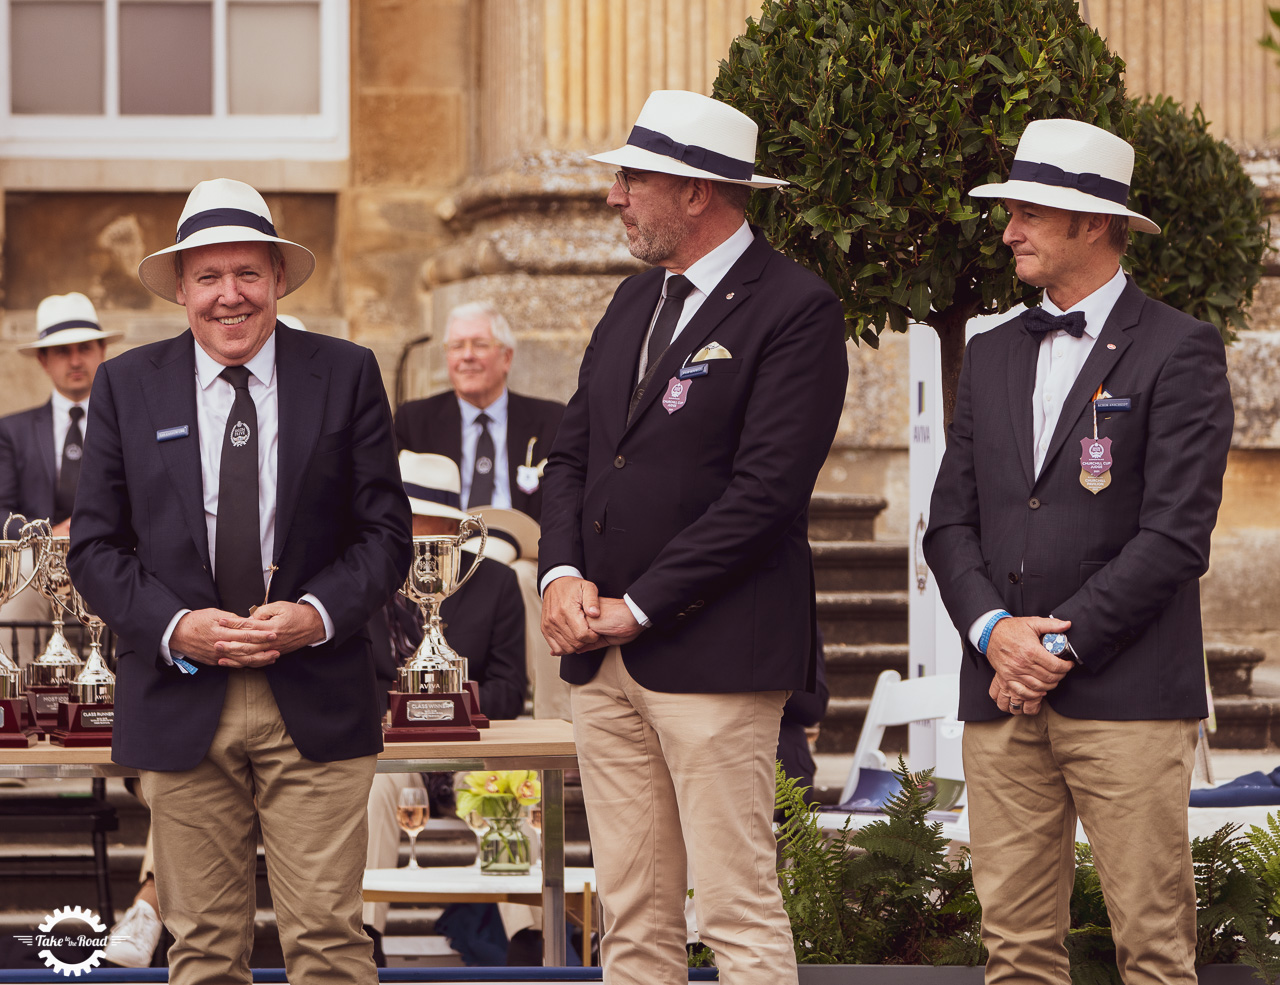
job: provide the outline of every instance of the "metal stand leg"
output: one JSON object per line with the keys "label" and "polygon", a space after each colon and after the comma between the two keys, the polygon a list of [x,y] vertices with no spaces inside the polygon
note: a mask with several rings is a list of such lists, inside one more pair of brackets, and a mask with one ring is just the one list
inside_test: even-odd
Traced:
{"label": "metal stand leg", "polygon": [[543,933],[544,966],[562,966],[566,965],[564,870],[565,836],[563,770],[544,770],[542,783],[543,811],[542,849],[543,853]]}

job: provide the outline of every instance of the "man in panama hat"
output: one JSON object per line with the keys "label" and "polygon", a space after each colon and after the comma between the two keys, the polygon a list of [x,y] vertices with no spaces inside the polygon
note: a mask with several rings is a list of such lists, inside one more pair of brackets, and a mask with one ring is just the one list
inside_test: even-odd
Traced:
{"label": "man in panama hat", "polygon": [[1127,206],[1134,154],[1124,139],[1082,121],[1032,121],[1021,137],[1007,181],[975,188],[974,197],[1002,199],[1009,218],[1004,234],[1021,281],[1045,291],[1039,304],[969,343],[945,453],[934,489],[924,550],[950,615],[965,640],[960,700],[975,882],[983,908],[982,935],[989,951],[987,981],[1070,982],[1066,934],[1078,815],[1092,846],[1113,926],[1121,975],[1126,982],[1194,983],[1195,894],[1186,815],[1198,720],[1207,714],[1198,582],[1207,567],[1233,423],[1223,344],[1217,329],[1145,296],[1119,266],[1131,229],[1156,235],[1159,226]]}
{"label": "man in panama hat", "polygon": [[73,583],[116,633],[118,657],[113,760],[138,769],[151,814],[160,917],[176,939],[169,956],[171,982],[249,982],[253,938],[256,831],[261,832],[288,978],[301,982],[375,982],[371,940],[361,931],[361,886],[366,844],[366,803],[381,742],[380,709],[366,624],[403,580],[410,560],[410,511],[397,469],[388,402],[373,353],[347,342],[286,327],[277,321],[277,301],[302,285],[315,267],[311,251],[278,235],[262,195],[242,182],[216,178],[196,185],[179,220],[177,243],[142,260],[138,276],[153,293],[185,307],[189,332],[106,361],[96,379],[69,560]]}
{"label": "man in panama hat", "polygon": [[688,91],[657,91],[649,96],[624,146],[593,158],[619,169],[607,201],[619,213],[632,255],[655,266],[621,284],[593,335],[545,471],[539,559],[544,597],[543,630],[570,684],[575,734],[605,921],[602,952],[607,981],[631,985],[687,982],[684,903],[692,869],[698,926],[726,982],[778,985],[797,981],[792,937],[777,884],[773,833],[774,763],[780,717],[789,692],[815,686],[815,606],[807,527],[807,504],[836,430],[846,389],[847,363],[842,306],[825,282],[783,257],[743,218],[750,188],[778,188],[787,182],[754,173],[757,124],[725,103]]}

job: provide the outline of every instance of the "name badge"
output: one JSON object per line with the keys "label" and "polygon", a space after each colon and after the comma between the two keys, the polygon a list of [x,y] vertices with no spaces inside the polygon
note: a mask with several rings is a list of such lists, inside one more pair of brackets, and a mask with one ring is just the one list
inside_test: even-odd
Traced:
{"label": "name badge", "polygon": [[706,375],[710,372],[710,367],[706,362],[702,362],[682,367],[677,374],[679,380],[685,380]]}
{"label": "name badge", "polygon": [[1111,397],[1107,398],[1099,398],[1095,402],[1096,411],[1104,413],[1111,412],[1128,412],[1132,410],[1132,403],[1131,398],[1126,397],[1120,398]]}
{"label": "name badge", "polygon": [[156,435],[156,441],[163,442],[188,437],[190,432],[189,425],[180,426],[157,430]]}

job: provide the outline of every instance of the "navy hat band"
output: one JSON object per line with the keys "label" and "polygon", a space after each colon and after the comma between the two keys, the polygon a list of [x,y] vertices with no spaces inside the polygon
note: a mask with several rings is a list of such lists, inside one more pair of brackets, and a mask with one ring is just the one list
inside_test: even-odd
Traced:
{"label": "navy hat band", "polygon": [[267,218],[250,211],[231,208],[222,208],[203,211],[193,215],[180,225],[175,242],[181,242],[196,232],[208,228],[224,226],[241,226],[253,229],[273,237],[278,237],[275,227]]}
{"label": "navy hat band", "polygon": [[1045,185],[1072,189],[1113,202],[1127,208],[1129,185],[1094,173],[1072,173],[1049,163],[1015,160],[1011,167],[1008,180],[1026,181]]}
{"label": "navy hat band", "polygon": [[672,158],[692,167],[734,180],[748,180],[753,176],[754,163],[742,161],[697,145],[681,143],[664,134],[638,126],[633,126],[626,143],[653,153]]}
{"label": "navy hat band", "polygon": [[42,340],[58,332],[78,328],[86,328],[101,331],[101,327],[97,323],[86,320],[69,320],[47,327],[40,332],[38,338]]}
{"label": "navy hat band", "polygon": [[460,510],[460,494],[426,487],[407,482],[403,482],[404,488],[407,495],[413,498],[455,508]]}

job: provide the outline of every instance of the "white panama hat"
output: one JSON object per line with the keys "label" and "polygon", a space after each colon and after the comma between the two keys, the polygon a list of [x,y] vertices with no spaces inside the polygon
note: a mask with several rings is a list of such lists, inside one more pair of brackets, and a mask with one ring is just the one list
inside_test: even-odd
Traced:
{"label": "white panama hat", "polygon": [[39,350],[64,345],[72,345],[87,341],[108,340],[120,337],[120,332],[106,332],[102,330],[94,305],[86,295],[78,292],[72,292],[64,295],[52,295],[45,298],[38,305],[36,315],[37,340],[18,347],[23,351],[34,353]]}
{"label": "white panama hat", "polygon": [[217,244],[249,242],[276,243],[285,257],[286,295],[301,287],[315,270],[315,256],[306,248],[278,236],[269,210],[262,196],[248,184],[233,179],[219,178],[200,182],[190,193],[178,222],[176,243],[145,258],[139,265],[138,275],[144,286],[160,297],[176,303],[177,277],[172,254],[182,250]]}
{"label": "white panama hat", "polygon": [[276,318],[288,327],[300,331],[308,331],[303,321],[296,316],[278,313]]}
{"label": "white panama hat", "polygon": [[589,156],[592,160],[621,167],[745,185],[755,188],[785,187],[788,181],[754,174],[758,126],[749,117],[725,103],[694,92],[679,90],[656,90],[648,97],[624,146],[614,150]]}
{"label": "white panama hat", "polygon": [[1160,227],[1149,219],[1126,208],[1134,162],[1134,149],[1121,138],[1103,129],[1081,121],[1066,119],[1034,120],[1028,124],[1019,142],[1007,182],[980,185],[969,192],[973,197],[1012,199],[1071,211],[1129,216],[1130,229],[1159,235]]}
{"label": "white panama hat", "polygon": [[400,452],[398,461],[403,484],[410,503],[412,513],[416,515],[442,517],[461,521],[468,515],[460,509],[460,475],[457,464],[446,456],[405,450]]}
{"label": "white panama hat", "polygon": [[[480,515],[486,525],[487,539],[484,556],[508,565],[520,558],[537,559],[540,534],[539,524],[530,516],[518,510],[487,505],[469,509],[471,513]],[[480,540],[477,534],[463,544],[463,549],[473,552],[478,551]]]}

